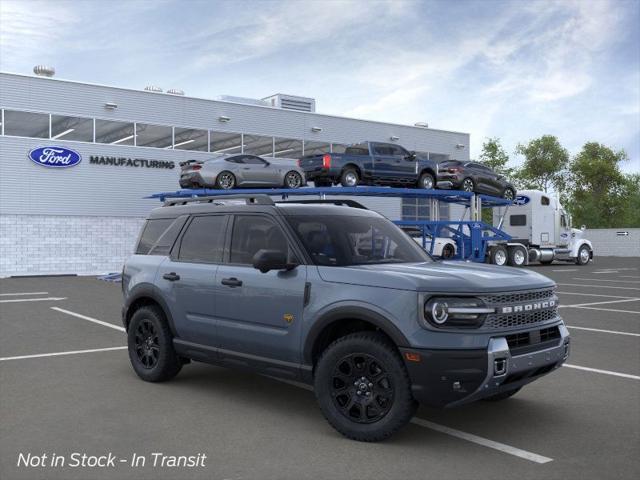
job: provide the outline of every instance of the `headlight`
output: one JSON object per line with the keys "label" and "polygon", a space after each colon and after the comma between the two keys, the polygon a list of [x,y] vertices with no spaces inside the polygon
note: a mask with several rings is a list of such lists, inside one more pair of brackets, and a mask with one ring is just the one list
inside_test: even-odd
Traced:
{"label": "headlight", "polygon": [[451,327],[466,328],[478,328],[484,321],[486,314],[495,312],[495,309],[486,307],[480,299],[472,297],[435,297],[428,300],[424,306],[424,317],[431,325],[441,328]]}

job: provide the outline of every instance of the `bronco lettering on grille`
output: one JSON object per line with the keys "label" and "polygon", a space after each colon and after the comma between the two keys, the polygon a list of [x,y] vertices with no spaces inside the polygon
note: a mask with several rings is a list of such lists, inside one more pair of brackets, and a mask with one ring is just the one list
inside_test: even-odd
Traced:
{"label": "bronco lettering on grille", "polygon": [[538,302],[534,303],[512,306],[499,307],[499,313],[505,314],[522,312],[533,311],[555,307],[556,303],[555,300],[550,300],[546,301]]}

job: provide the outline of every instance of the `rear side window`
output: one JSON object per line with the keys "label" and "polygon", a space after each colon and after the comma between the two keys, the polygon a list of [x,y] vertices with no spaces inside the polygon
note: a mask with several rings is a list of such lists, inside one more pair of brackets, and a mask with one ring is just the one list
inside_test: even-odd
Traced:
{"label": "rear side window", "polygon": [[511,215],[510,218],[510,226],[525,226],[526,224],[526,215]]}
{"label": "rear side window", "polygon": [[144,228],[135,253],[144,255],[148,254],[151,248],[174,221],[174,219],[149,219]]}
{"label": "rear side window", "polygon": [[178,256],[178,260],[186,262],[201,263],[220,263],[222,260],[222,256],[224,244],[225,229],[227,217],[223,215],[212,215],[210,216],[197,216],[190,222],[182,238]]}
{"label": "rear side window", "polygon": [[366,143],[364,144],[356,144],[348,146],[345,150],[345,154],[350,155],[369,155],[369,149],[367,144]]}
{"label": "rear side window", "polygon": [[187,215],[183,215],[183,216],[176,218],[173,222],[164,232],[151,248],[148,254],[151,255],[168,255],[188,217]]}

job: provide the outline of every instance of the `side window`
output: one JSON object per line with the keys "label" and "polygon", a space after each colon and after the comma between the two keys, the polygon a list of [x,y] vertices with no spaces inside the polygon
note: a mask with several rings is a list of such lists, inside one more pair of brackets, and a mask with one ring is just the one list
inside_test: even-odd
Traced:
{"label": "side window", "polygon": [[230,157],[226,159],[227,162],[234,163],[242,164],[245,163],[244,160],[245,157],[243,156],[233,156],[235,157]]}
{"label": "side window", "polygon": [[544,196],[542,196],[541,199],[541,205],[546,206],[550,205],[550,199],[548,197]]}
{"label": "side window", "polygon": [[168,255],[188,217],[186,214],[174,220],[172,224],[168,227],[151,248],[148,255]]}
{"label": "side window", "polygon": [[259,157],[255,156],[245,156],[244,159],[244,163],[248,164],[259,165],[265,165],[266,163],[264,160]]}
{"label": "side window", "polygon": [[135,253],[144,255],[148,254],[151,248],[172,223],[175,220],[171,218],[169,219],[152,219],[148,220],[142,231]]}
{"label": "side window", "polygon": [[510,226],[526,226],[526,215],[511,215],[510,218]]}
{"label": "side window", "polygon": [[408,151],[407,151],[403,148],[399,146],[389,146],[390,154],[395,156],[404,157],[408,155]]}
{"label": "side window", "polygon": [[562,215],[561,216],[561,226],[564,228],[568,227],[567,226],[566,216],[564,214]]}
{"label": "side window", "polygon": [[280,226],[279,226],[269,219],[261,216],[249,215],[243,216],[238,214],[235,218],[233,227],[231,243],[230,259],[230,263],[251,265],[255,254],[261,249],[278,250],[286,252],[289,256],[289,247],[287,239]]}
{"label": "side window", "polygon": [[201,263],[220,263],[222,260],[222,254],[224,246],[224,241],[225,229],[227,217],[223,215],[212,215],[208,216],[200,216],[194,217],[187,227],[186,231],[182,237],[178,256],[178,260],[186,262]]}

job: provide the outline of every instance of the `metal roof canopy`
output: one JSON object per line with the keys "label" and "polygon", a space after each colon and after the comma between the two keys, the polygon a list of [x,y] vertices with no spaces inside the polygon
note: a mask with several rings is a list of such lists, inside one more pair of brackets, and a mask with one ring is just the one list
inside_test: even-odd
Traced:
{"label": "metal roof canopy", "polygon": [[[290,189],[280,188],[272,189],[266,188],[222,190],[210,189],[184,189],[173,192],[162,192],[153,194],[144,198],[156,198],[163,202],[169,198],[189,198],[203,196],[252,195],[261,195],[280,196],[284,199],[290,196],[297,196],[314,195],[322,197],[329,195],[334,196],[363,196],[397,198],[432,199],[444,202],[470,206],[476,194],[470,192],[451,190],[428,190],[409,188],[377,187],[362,186],[358,187],[325,187],[319,188],[305,187],[298,189]],[[482,207],[494,207],[511,205],[512,201],[497,197],[480,194],[476,196],[481,199]]]}

